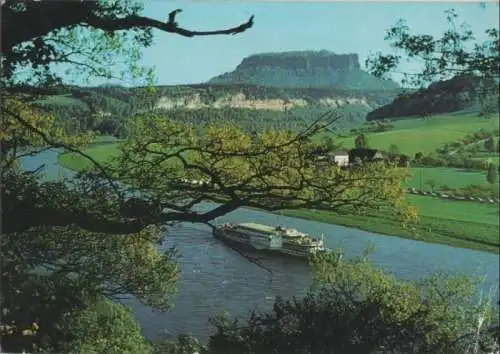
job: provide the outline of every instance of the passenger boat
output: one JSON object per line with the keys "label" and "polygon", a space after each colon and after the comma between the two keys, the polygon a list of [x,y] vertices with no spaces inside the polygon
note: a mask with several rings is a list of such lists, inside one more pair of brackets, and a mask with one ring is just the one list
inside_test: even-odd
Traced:
{"label": "passenger boat", "polygon": [[322,238],[315,238],[305,233],[300,232],[295,229],[280,227],[282,226],[275,227],[254,223],[245,223],[235,224],[227,223],[214,229],[214,236],[223,241],[247,247],[259,251],[269,251],[280,254],[302,258],[307,258],[311,255],[321,252],[327,251]]}

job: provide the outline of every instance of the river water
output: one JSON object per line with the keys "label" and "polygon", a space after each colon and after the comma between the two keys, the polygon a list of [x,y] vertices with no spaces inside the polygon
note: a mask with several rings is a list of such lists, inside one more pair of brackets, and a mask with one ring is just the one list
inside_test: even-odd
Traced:
{"label": "river water", "polygon": [[[173,300],[174,308],[166,313],[160,313],[144,306],[132,299],[125,301],[131,307],[147,338],[153,340],[171,337],[188,332],[205,339],[212,329],[208,319],[227,310],[232,315],[246,315],[252,309],[270,309],[275,296],[279,295],[287,297],[304,295],[312,281],[306,264],[286,259],[263,258],[264,265],[273,270],[272,274],[250,262],[231,249],[213,238],[210,229],[204,225],[183,224],[168,230],[165,236],[164,247],[176,246],[180,254],[181,274],[178,291]],[[416,279],[440,271],[483,276],[485,280],[481,290],[486,293],[495,288],[498,299],[499,269],[499,255],[381,235],[350,228],[266,213],[242,208],[220,218],[216,222],[239,222],[250,221],[273,225],[277,223],[316,235],[324,234],[325,244],[331,248],[342,247],[346,257],[360,255],[369,242],[375,246],[375,252],[368,257],[376,265],[384,268],[399,278]],[[51,179],[71,173],[57,166],[57,151],[51,150],[23,160],[23,168],[34,169],[45,163],[46,178]],[[203,207],[211,207],[207,202]]]}

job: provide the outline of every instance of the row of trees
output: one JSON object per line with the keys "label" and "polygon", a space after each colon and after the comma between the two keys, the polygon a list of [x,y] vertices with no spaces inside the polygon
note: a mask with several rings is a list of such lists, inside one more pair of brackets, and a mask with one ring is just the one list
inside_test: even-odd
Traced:
{"label": "row of trees", "polygon": [[[328,111],[329,107],[314,102],[304,107],[295,107],[288,109],[280,106],[278,110],[222,107],[222,108],[203,107],[204,103],[203,99],[195,104],[200,104],[199,108],[174,107],[162,108],[157,106],[162,97],[176,102],[175,91],[171,88],[165,92],[171,95],[166,97],[161,87],[154,87],[151,96],[138,89],[121,92],[125,89],[116,90],[109,88],[98,88],[88,89],[72,88],[70,96],[62,94],[35,101],[34,106],[56,116],[55,125],[62,127],[67,134],[77,134],[89,131],[121,137],[125,137],[128,133],[128,118],[138,113],[150,110],[156,110],[158,114],[170,119],[202,126],[213,123],[222,124],[236,124],[242,127],[247,132],[271,129],[299,131],[311,123],[311,118],[319,115]],[[367,109],[354,105],[350,105],[335,109],[337,113],[346,117],[336,122],[339,128],[354,124],[364,119]],[[179,90],[179,99],[184,100],[194,97],[191,89]]]}
{"label": "row of trees", "polygon": [[444,145],[443,148],[437,150],[438,153],[443,154],[447,154],[452,153],[455,151],[459,151],[467,149],[472,150],[481,146],[484,146],[484,149],[488,152],[497,152],[498,148],[496,140],[498,140],[499,134],[498,128],[490,132],[481,129],[473,134],[467,134],[462,138]]}

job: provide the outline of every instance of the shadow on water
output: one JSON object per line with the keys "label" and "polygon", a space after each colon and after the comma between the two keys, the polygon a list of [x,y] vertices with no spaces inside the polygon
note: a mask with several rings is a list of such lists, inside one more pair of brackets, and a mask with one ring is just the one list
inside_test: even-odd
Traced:
{"label": "shadow on water", "polygon": [[211,230],[186,226],[172,229],[166,235],[164,247],[176,246],[181,256],[179,260],[181,275],[178,292],[173,299],[174,308],[167,313],[158,313],[141,305],[134,301],[128,301],[149,338],[156,339],[174,336],[183,332],[189,332],[205,339],[210,330],[208,321],[210,317],[228,310],[231,315],[246,316],[251,309],[264,310],[269,309],[278,294],[285,297],[305,295],[311,283],[310,271],[306,263],[289,258],[259,255],[259,260],[263,262],[264,266],[273,270],[272,274],[245,259],[237,252],[212,237]]}

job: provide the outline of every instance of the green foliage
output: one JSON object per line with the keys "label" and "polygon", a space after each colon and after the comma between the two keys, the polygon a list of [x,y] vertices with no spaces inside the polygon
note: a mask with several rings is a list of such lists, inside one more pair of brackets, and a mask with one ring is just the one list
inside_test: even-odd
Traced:
{"label": "green foliage", "polygon": [[[476,282],[462,276],[436,275],[417,282],[398,280],[369,264],[365,255],[339,264],[335,261],[321,258],[313,263],[317,284],[305,298],[288,300],[277,298],[271,312],[266,313],[252,312],[248,321],[220,316],[213,321],[217,332],[210,337],[207,353],[354,353],[403,352],[462,353],[472,350],[476,339],[482,344],[492,339],[484,329],[496,322],[494,310],[489,302],[474,302],[474,291]],[[481,323],[478,328],[478,318]]]}
{"label": "green foliage", "polygon": [[[69,279],[55,275],[48,277],[44,268],[37,268],[35,275],[33,269],[28,269],[24,263],[19,261],[15,262],[8,257],[3,257],[4,263],[2,267],[2,323],[0,327],[0,333],[2,337],[2,349],[11,352],[20,352],[24,351],[35,352],[52,352],[57,351],[58,344],[64,336],[64,332],[60,329],[60,324],[66,314],[86,306],[87,302],[92,300],[92,288],[77,279]],[[2,239],[2,248],[11,246]],[[26,270],[32,271],[27,275]]]}
{"label": "green foliage", "polygon": [[337,147],[337,146],[331,136],[324,136],[322,140],[322,144],[327,151],[334,151]]}
{"label": "green foliage", "polygon": [[498,166],[493,164],[489,164],[486,176],[486,181],[492,185],[496,183],[498,180]]}
{"label": "green foliage", "polygon": [[[473,112],[480,117],[485,116],[479,113],[481,110],[474,98],[478,93],[475,92],[480,90],[481,82],[479,78],[475,77],[455,77],[449,80],[434,83],[427,88],[423,88],[415,92],[405,94],[404,96],[399,96],[391,103],[375,109],[367,115],[367,120],[372,121],[390,117],[390,118],[403,117],[410,119],[426,118],[432,115],[439,114],[443,114],[468,110]],[[488,99],[496,103],[494,94],[490,93],[482,94]],[[489,109],[493,112],[498,112],[498,104],[492,103]]]}
{"label": "green foliage", "polygon": [[495,139],[494,138],[490,136],[491,137],[486,138],[484,144],[485,149],[489,152],[493,152],[497,151],[498,148],[497,148]]}
{"label": "green foliage", "polygon": [[498,77],[499,53],[499,33],[497,28],[488,28],[485,32],[487,39],[479,43],[468,25],[456,26],[458,15],[454,10],[446,10],[446,17],[448,24],[448,28],[439,39],[427,34],[411,34],[410,29],[404,20],[399,20],[397,24],[390,28],[387,32],[385,39],[390,42],[395,50],[400,50],[398,54],[381,55],[381,53],[368,59],[366,64],[370,67],[372,73],[376,76],[382,76],[395,69],[406,57],[415,60],[423,60],[424,65],[421,72],[417,74],[405,74],[406,82],[418,85],[438,79],[439,80],[446,79],[459,73],[463,75],[478,73],[487,78]]}
{"label": "green foliage", "polygon": [[431,190],[432,192],[436,186],[436,181],[433,180],[433,179],[429,179],[425,181],[425,184],[429,186]]}
{"label": "green foliage", "polygon": [[356,137],[354,145],[355,145],[355,148],[365,148],[365,149],[370,147],[369,144],[367,137],[363,134],[361,134]]}
{"label": "green foliage", "polygon": [[410,204],[418,209],[419,223],[413,228],[402,228],[399,220],[395,216],[382,212],[373,212],[361,215],[340,215],[323,211],[302,209],[280,212],[284,215],[349,227],[353,227],[371,232],[427,242],[448,245],[455,247],[468,248],[497,254],[500,248],[498,217],[499,210],[497,205],[432,198],[426,196],[408,195],[407,198]]}
{"label": "green foliage", "polygon": [[185,334],[181,334],[173,341],[164,341],[159,343],[155,343],[153,349],[153,354],[187,354],[202,353],[205,348],[202,345],[198,340],[198,339],[190,335]]}
{"label": "green foliage", "polygon": [[136,354],[151,353],[152,349],[142,336],[140,328],[129,309],[120,304],[116,304],[106,300],[101,300],[83,309],[73,313],[67,316],[62,324],[62,330],[66,336],[60,344],[60,351],[68,353],[102,353],[119,354],[123,353]]}
{"label": "green foliage", "polygon": [[446,185],[451,189],[457,189],[471,185],[485,185],[485,173],[482,171],[467,171],[444,167],[416,167],[411,169],[413,177],[405,183],[405,186],[417,188],[428,180],[434,180],[437,185]]}
{"label": "green foliage", "polygon": [[446,16],[448,27],[440,38],[425,34],[412,34],[405,21],[400,20],[386,32],[385,40],[389,41],[395,53],[391,54],[383,54],[379,52],[369,57],[366,62],[370,72],[377,77],[384,77],[394,71],[398,70],[400,64],[405,61],[414,62],[419,66],[419,71],[415,73],[403,73],[403,85],[422,88],[433,82],[429,87],[409,96],[402,96],[391,105],[382,108],[372,114],[371,118],[398,115],[408,116],[413,115],[424,116],[430,113],[440,113],[460,110],[469,107],[474,107],[478,108],[482,116],[498,112],[498,82],[499,76],[498,69],[500,62],[499,47],[499,30],[495,28],[490,28],[485,31],[486,39],[482,41],[478,40],[466,23],[458,26],[456,22],[459,15],[453,10],[446,10]]}
{"label": "green foliage", "polygon": [[[119,1],[113,0],[105,0],[97,3],[87,4],[76,3],[63,5],[63,10],[52,4],[52,10],[55,15],[46,25],[54,25],[53,30],[47,33],[42,30],[42,36],[35,35],[27,38],[19,45],[6,51],[3,65],[5,78],[8,84],[32,84],[42,86],[48,86],[61,82],[60,72],[53,71],[53,64],[63,64],[67,78],[83,80],[93,77],[99,77],[107,79],[116,78],[139,82],[152,82],[152,72],[150,68],[143,67],[138,64],[142,55],[141,48],[150,45],[152,41],[152,29],[148,27],[139,27],[134,30],[115,32],[80,24],[85,20],[81,16],[115,19],[130,16],[139,15],[142,10],[142,2],[134,0]],[[3,7],[2,21],[12,21],[19,12],[26,13],[27,18],[36,14],[44,4],[22,8],[18,10],[12,8],[15,2],[8,1]],[[58,26],[59,15],[62,10],[72,14],[73,23],[69,19]],[[13,27],[13,31],[8,38],[17,36],[17,30]],[[18,73],[22,69],[22,74]]]}
{"label": "green foliage", "polygon": [[[409,119],[393,120],[391,124],[395,127],[389,131],[377,133],[364,133],[369,137],[371,148],[385,150],[392,144],[397,145],[403,154],[412,155],[418,152],[427,153],[435,152],[438,149],[451,142],[463,139],[468,134],[474,134],[482,129],[486,132],[491,132],[498,128],[499,120],[488,120],[469,114],[459,114],[455,115],[438,115],[429,117],[425,120],[421,119]],[[354,142],[356,135],[345,137],[338,137],[338,142],[342,144],[345,148],[350,148],[355,146]]]}
{"label": "green foliage", "polygon": [[[134,296],[147,305],[160,310],[168,309],[179,273],[173,250],[162,250],[163,231],[155,226],[179,221],[206,222],[242,206],[270,209],[307,207],[353,214],[367,213],[374,210],[398,215],[400,221],[416,222],[416,211],[406,203],[402,183],[408,174],[405,169],[379,164],[363,166],[355,170],[342,170],[336,166],[320,169],[305,153],[315,146],[307,133],[291,131],[302,127],[290,125],[285,132],[267,128],[250,135],[234,124],[191,124],[144,113],[155,107],[162,94],[161,89],[144,88],[124,89],[116,86],[87,89],[71,88],[71,98],[66,90],[54,86],[51,98],[37,101],[30,107],[20,101],[6,100],[1,111],[9,116],[3,123],[0,138],[2,145],[2,200],[8,207],[2,209],[2,271],[2,346],[9,351],[150,352],[131,313],[122,306],[109,302],[123,296]],[[222,324],[210,343],[223,346],[228,342],[239,352],[252,352],[253,348],[271,351],[277,344],[291,352],[307,348],[330,350],[334,344],[347,351],[392,345],[394,341],[404,349],[412,345],[439,350],[469,328],[479,308],[490,321],[489,311],[483,306],[465,307],[469,289],[465,283],[450,281],[443,285],[430,281],[428,287],[399,282],[367,268],[361,263],[337,266],[332,271],[334,282],[302,301],[277,301],[274,316],[260,317],[272,321],[269,330],[256,321],[250,332]],[[52,24],[64,6],[71,10],[64,13],[65,22],[47,33],[20,40],[18,47],[7,47],[3,68],[8,84],[31,82],[47,86],[60,80],[52,64],[69,63],[70,75],[111,78],[117,76],[151,82],[151,71],[138,66],[141,48],[152,43],[151,26],[136,25],[132,28],[96,28],[95,23],[123,23],[136,20],[142,6],[134,1],[103,0],[99,2],[39,2],[27,5],[8,2],[2,8],[2,20],[8,21],[25,12],[30,15],[47,6],[55,10],[43,25]],[[100,164],[92,161],[95,168],[78,174],[70,183],[38,181],[38,174],[19,170],[16,165],[22,154],[49,147],[58,147],[92,160],[79,148],[90,141],[90,136],[64,137],[61,127],[72,134],[94,130],[125,137],[124,120],[135,113],[127,140],[119,145],[119,153],[112,162]],[[358,70],[341,72],[336,83],[347,88],[353,82],[361,83],[361,89],[383,83]],[[205,199],[223,204],[203,214],[194,212],[194,207]],[[198,346],[191,338],[180,337],[175,351]],[[212,101],[226,93],[207,87],[203,100]],[[34,110],[33,106],[56,112],[56,124]],[[209,180],[206,186],[194,186],[184,183],[184,178]],[[355,286],[346,292],[356,299],[337,295],[339,287]],[[18,68],[29,69],[33,75],[16,76]],[[255,95],[265,95],[266,89],[253,88]],[[307,334],[317,334],[313,343],[307,343]],[[275,90],[276,94],[290,98],[289,92]],[[322,95],[325,90],[312,90],[310,95]],[[19,32],[14,31],[3,39],[9,40]],[[373,94],[383,101],[386,93]],[[175,24],[169,23],[169,31],[176,30]]]}
{"label": "green foliage", "polygon": [[56,95],[46,96],[33,102],[33,106],[42,110],[50,113],[56,117],[55,124],[63,128],[67,134],[76,134],[88,131],[92,131],[123,137],[127,135],[126,126],[127,118],[136,112],[145,109],[152,96],[144,94],[144,90],[138,89],[126,89],[119,86],[101,87],[89,88],[71,87],[63,89]]}
{"label": "green foliage", "polygon": [[[402,208],[404,214],[406,210],[403,199],[398,196],[402,193],[400,182],[406,177],[406,170],[376,165],[357,170],[343,170],[335,165],[320,169],[316,168],[317,162],[309,158],[308,151],[316,147],[313,142],[298,138],[298,133],[268,130],[251,135],[245,134],[239,127],[231,125],[208,125],[202,136],[198,136],[195,127],[167,120],[154,114],[135,118],[131,125],[132,137],[120,144],[120,154],[113,160],[112,167],[119,179],[163,199],[181,201],[183,195],[219,202],[225,198],[235,199],[238,204],[243,200],[245,205],[270,209],[297,208],[301,205],[311,207],[317,203],[317,207],[336,209],[337,201],[342,200],[337,206],[346,212],[354,210],[351,204],[344,202],[352,200],[358,213],[371,207],[375,202],[380,209],[390,205],[384,202],[388,198]],[[210,183],[210,187],[188,188],[179,182],[183,180],[203,180]],[[260,189],[267,190],[273,184],[277,188],[271,193],[259,193]],[[296,185],[312,186],[297,189]],[[372,179],[376,175],[380,175],[381,179]]]}
{"label": "green foliage", "polygon": [[[477,185],[471,184],[466,186],[459,188],[454,189],[447,186],[440,187],[442,190],[447,192],[447,193],[462,197],[469,198],[482,198],[487,199],[494,198],[498,199],[500,195],[499,187],[497,183],[489,186],[483,185]],[[482,177],[484,178],[484,174]]]}
{"label": "green foliage", "polygon": [[[2,276],[2,300],[1,305],[4,310],[3,322],[13,320],[17,329],[13,334],[13,340],[3,338],[2,346],[10,350],[17,348],[32,350],[39,348],[51,348],[55,351],[62,336],[59,325],[66,313],[85,307],[88,302],[103,296],[113,299],[132,295],[147,305],[163,311],[170,306],[170,295],[174,292],[178,273],[177,265],[173,261],[176,255],[170,250],[162,251],[158,249],[163,237],[154,227],[130,236],[117,235],[113,236],[86,232],[76,227],[40,227],[21,232],[2,234],[2,250],[8,250],[2,257],[4,272]],[[71,210],[83,201],[63,187],[61,183],[47,182],[38,185],[26,179],[24,184],[18,183],[23,179],[4,175],[5,188],[8,193],[2,198],[13,208],[21,211],[20,201],[11,200],[9,193],[17,193],[24,188],[23,194],[28,201],[40,200],[24,204],[27,215],[36,215],[28,209],[33,208],[45,198],[50,198],[52,205],[48,209],[59,206]],[[40,328],[35,336],[19,338],[19,332],[35,321]],[[98,211],[100,207],[87,204],[88,208]],[[101,202],[104,211],[108,206]]]}
{"label": "green foliage", "polygon": [[[79,87],[74,86],[51,90],[47,95],[36,100],[33,104],[56,117],[55,123],[64,128],[67,134],[73,134],[90,130],[122,137],[127,135],[126,123],[128,118],[134,114],[154,109],[170,119],[197,124],[236,122],[246,131],[259,130],[267,128],[299,130],[310,122],[299,117],[314,117],[331,108],[324,103],[329,100],[331,104],[347,98],[366,101],[370,106],[377,106],[390,102],[394,94],[390,92],[365,91],[354,93],[345,90],[328,88],[324,89],[308,88],[304,89],[264,87],[244,85],[214,85],[202,84],[180,86],[155,86],[152,93],[144,88],[127,88],[119,86]],[[358,124],[363,121],[370,108],[366,104],[353,102],[336,108],[337,113],[345,117],[337,122],[337,128]],[[224,107],[230,97],[247,99],[248,108]],[[196,107],[188,108],[182,105],[191,99]],[[377,131],[387,130],[389,125],[379,123]],[[298,100],[306,106],[296,105],[290,108],[292,100]],[[172,102],[181,102],[181,107],[169,107]],[[256,104],[257,109],[251,108],[252,103]]]}
{"label": "green foliage", "polygon": [[392,155],[396,155],[400,154],[400,150],[398,146],[394,144],[391,144],[388,149],[388,153]]}

